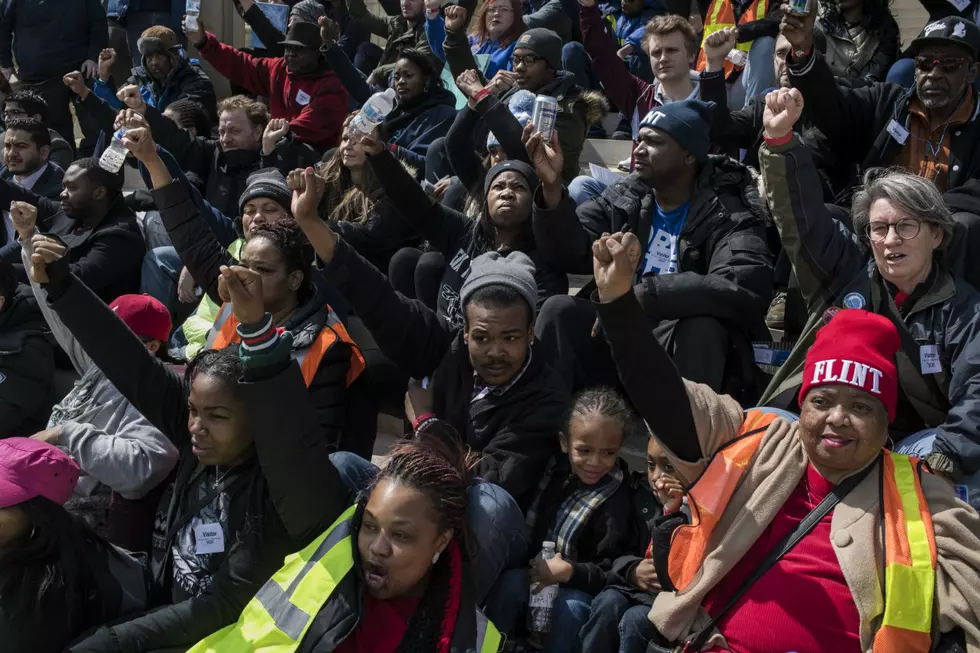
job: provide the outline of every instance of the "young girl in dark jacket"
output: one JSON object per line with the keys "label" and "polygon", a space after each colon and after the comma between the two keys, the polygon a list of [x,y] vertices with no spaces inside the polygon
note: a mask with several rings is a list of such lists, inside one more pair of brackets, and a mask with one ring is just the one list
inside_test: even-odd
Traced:
{"label": "young girl in dark jacket", "polygon": [[545,541],[555,542],[557,554],[552,560],[533,559],[529,569],[518,569],[505,572],[488,598],[487,612],[503,632],[513,634],[527,609],[531,583],[541,586],[560,585],[552,611],[553,621],[550,635],[544,643],[546,651],[561,652],[577,650],[579,631],[589,618],[591,600],[605,587],[607,573],[614,560],[626,552],[630,537],[631,499],[626,463],[619,458],[620,450],[634,420],[624,400],[613,389],[601,387],[584,391],[573,399],[567,426],[560,435],[562,455],[554,458],[540,482],[537,495],[526,515],[531,534],[530,553],[540,551]]}
{"label": "young girl in dark jacket", "polygon": [[189,364],[183,377],[151,354],[137,336],[70,271],[62,242],[37,234],[33,240],[31,278],[47,290],[49,305],[108,379],[144,416],[177,446],[180,456],[174,484],[164,495],[156,519],[150,569],[150,606],[159,608],[117,625],[103,627],[71,649],[72,653],[122,653],[184,647],[230,622],[293,547],[269,499],[266,484],[255,456],[244,405],[237,387],[243,370],[234,349],[204,352]]}

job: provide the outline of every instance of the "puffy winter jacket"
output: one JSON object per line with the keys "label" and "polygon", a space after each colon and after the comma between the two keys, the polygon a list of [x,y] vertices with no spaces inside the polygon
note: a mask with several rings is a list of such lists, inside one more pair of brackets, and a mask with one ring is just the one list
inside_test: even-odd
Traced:
{"label": "puffy winter jacket", "polygon": [[[747,168],[725,157],[709,156],[696,181],[687,218],[678,237],[678,272],[671,274],[648,274],[642,278],[642,303],[652,323],[707,314],[751,333],[759,330],[770,300],[773,280],[772,262],[767,244],[764,221],[761,216],[761,203]],[[567,195],[555,209],[544,209],[535,201],[533,227],[541,258],[563,272],[587,274],[592,272],[592,243],[603,234],[629,230],[643,243],[648,243],[656,200],[652,189],[634,173],[606,189],[603,194],[577,207]]]}
{"label": "puffy winter jacket", "polygon": [[[148,106],[154,107],[162,112],[172,103],[178,100],[190,100],[200,103],[208,114],[209,118],[213,124],[217,124],[216,97],[212,82],[196,59],[190,59],[181,50],[177,65],[165,81],[161,82],[152,77],[145,69],[145,64],[133,69],[133,74],[126,83],[139,86],[141,95]],[[116,96],[116,89],[97,77],[93,85],[93,92],[108,103],[112,108],[119,110],[123,108],[122,102]]]}
{"label": "puffy winter jacket", "polygon": [[[937,429],[936,449],[960,464],[961,470],[969,474],[980,469],[980,436],[976,430],[980,419],[980,294],[959,277],[954,277],[937,261],[931,276],[897,309],[892,299],[893,291],[877,272],[870,249],[830,217],[819,194],[812,157],[795,136],[787,145],[762,149],[760,159],[769,198],[769,204],[808,307],[809,319],[789,358],[778,371],[762,398],[763,404],[791,407],[799,390],[805,356],[819,328],[841,307],[864,308],[890,318],[903,335],[902,348],[896,357],[900,388],[897,413],[890,428],[906,435],[930,426]],[[941,371],[934,374],[921,374],[919,346],[938,346]]]}

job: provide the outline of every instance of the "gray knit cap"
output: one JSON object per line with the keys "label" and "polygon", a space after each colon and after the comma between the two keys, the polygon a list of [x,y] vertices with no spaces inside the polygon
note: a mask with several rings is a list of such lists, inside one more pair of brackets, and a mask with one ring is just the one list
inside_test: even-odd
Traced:
{"label": "gray knit cap", "polygon": [[265,168],[256,171],[249,175],[246,187],[239,200],[239,211],[243,214],[245,205],[249,200],[259,197],[271,198],[282,206],[286,211],[290,212],[292,193],[288,187],[285,177],[276,168]]}
{"label": "gray knit cap", "polygon": [[316,24],[319,18],[327,15],[326,8],[317,0],[302,0],[295,4],[290,11],[290,17],[302,22],[312,23]]}
{"label": "gray knit cap", "polygon": [[533,313],[537,304],[537,285],[534,277],[535,265],[527,255],[518,251],[513,251],[505,255],[498,252],[486,252],[471,261],[469,274],[460,291],[461,304],[464,308],[472,296],[476,291],[489,286],[505,286],[518,292],[527,302]]}

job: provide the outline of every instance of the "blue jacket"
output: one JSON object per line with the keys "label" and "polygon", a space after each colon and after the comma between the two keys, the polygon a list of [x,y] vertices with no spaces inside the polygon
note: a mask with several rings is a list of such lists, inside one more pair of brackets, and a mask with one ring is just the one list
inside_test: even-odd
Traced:
{"label": "blue jacket", "polygon": [[0,67],[13,68],[15,58],[18,65],[18,77],[24,82],[37,82],[49,79],[60,79],[67,73],[78,69],[85,60],[97,61],[101,50],[108,46],[108,31],[105,13],[100,0],[3,0],[0,4]]}
{"label": "blue jacket", "polygon": [[[477,46],[474,36],[469,36],[468,39],[473,55],[489,55],[486,70],[482,71],[489,80],[500,70],[512,70],[512,63],[511,59],[516,41],[502,47],[497,41],[487,41]],[[425,31],[432,52],[443,61],[446,61],[443,45],[445,40],[445,28],[443,16],[440,14],[434,18],[427,18],[425,25]]]}
{"label": "blue jacket", "polygon": [[[157,82],[142,66],[135,68],[129,83],[138,85],[145,103],[163,112],[170,103],[180,99],[189,99],[201,103],[213,124],[217,122],[216,109],[216,98],[212,82],[196,59],[188,59],[185,52],[181,51],[178,65],[164,83]],[[96,77],[93,87],[93,92],[115,110],[123,109],[123,104],[116,98],[116,90]]]}
{"label": "blue jacket", "polygon": [[436,139],[446,135],[456,116],[455,97],[451,92],[441,87],[427,91],[423,99],[407,108],[396,106],[381,125],[381,134],[397,158],[416,168],[416,177],[421,179],[425,169],[425,159],[429,145]]}

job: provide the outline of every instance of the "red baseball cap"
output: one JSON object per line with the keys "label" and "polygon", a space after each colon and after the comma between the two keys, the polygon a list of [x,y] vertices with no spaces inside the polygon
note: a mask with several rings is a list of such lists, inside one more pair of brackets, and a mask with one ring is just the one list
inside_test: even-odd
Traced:
{"label": "red baseball cap", "polygon": [[72,458],[54,446],[38,440],[15,437],[0,440],[0,508],[15,506],[38,496],[42,496],[62,506],[71,497],[79,478],[79,468]]}
{"label": "red baseball cap", "polygon": [[119,296],[109,306],[135,334],[144,338],[149,338],[165,342],[169,340],[171,328],[171,322],[169,313],[165,306],[158,300],[146,294],[140,295],[131,294]]}

